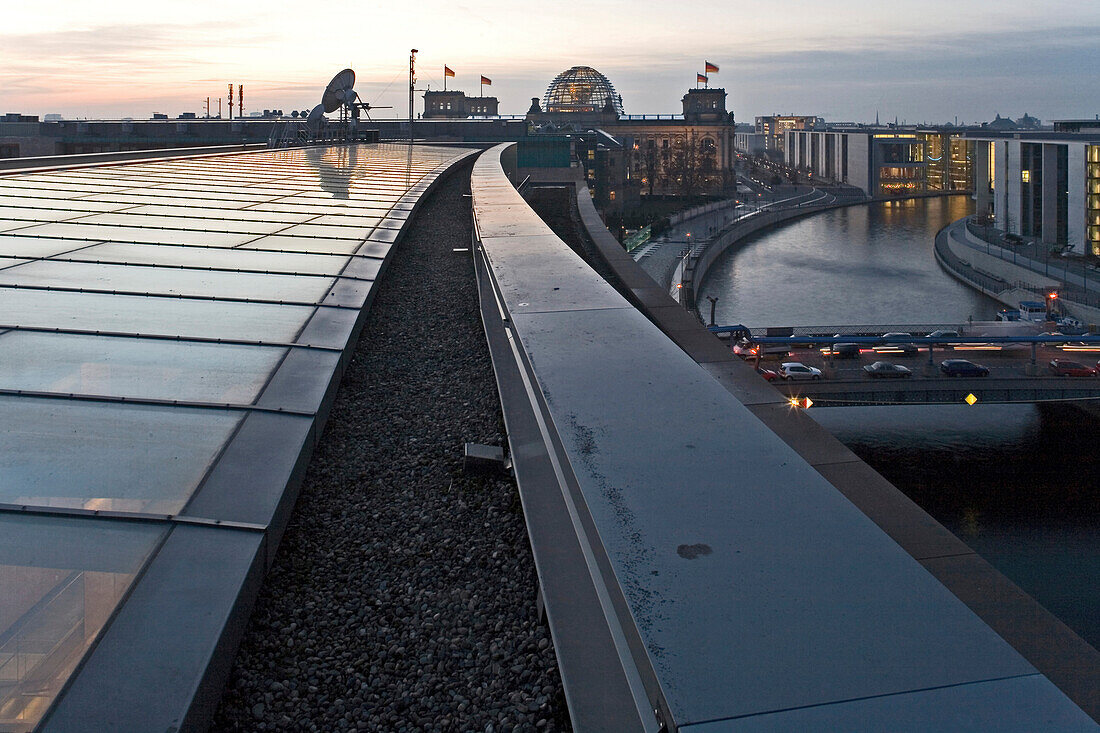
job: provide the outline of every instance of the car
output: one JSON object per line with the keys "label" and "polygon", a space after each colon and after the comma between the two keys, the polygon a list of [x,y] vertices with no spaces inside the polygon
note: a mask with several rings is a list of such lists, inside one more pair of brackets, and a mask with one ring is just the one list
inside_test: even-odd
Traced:
{"label": "car", "polygon": [[780,367],[779,376],[784,379],[789,380],[818,380],[822,378],[822,373],[819,369],[807,366],[798,362],[783,362]]}
{"label": "car", "polygon": [[912,371],[904,366],[882,361],[877,361],[863,367],[864,372],[871,378],[907,378],[912,376]]}
{"label": "car", "polygon": [[877,345],[873,347],[873,351],[877,354],[892,354],[904,356],[913,356],[919,353],[919,349],[916,345],[909,343],[898,343],[896,344],[887,344]]}
{"label": "car", "polygon": [[[953,339],[957,339],[961,337],[958,331],[950,330],[937,330],[928,334],[926,338],[933,339],[944,339],[948,338]],[[952,344],[938,341],[933,341],[933,345],[943,348],[951,348]]]}
{"label": "car", "polygon": [[746,339],[741,339],[732,346],[733,353],[744,359],[751,358],[757,356],[760,352],[758,345]]}
{"label": "car", "polygon": [[1062,338],[1065,334],[1058,332],[1042,332],[1037,335],[1038,338],[1051,339],[1042,341],[1040,345],[1047,346],[1060,346],[1067,342]]}
{"label": "car", "polygon": [[1097,368],[1089,367],[1081,363],[1065,359],[1055,358],[1049,362],[1048,367],[1051,372],[1054,376],[1061,376],[1082,377],[1097,376],[1098,371]]}
{"label": "car", "polygon": [[855,359],[860,357],[860,345],[856,343],[837,343],[829,347],[824,347],[821,351],[824,356],[843,359]]}
{"label": "car", "polygon": [[756,370],[763,378],[769,382],[775,381],[780,375],[776,371],[762,367],[758,367]]}
{"label": "car", "polygon": [[906,356],[911,356],[917,354],[919,350],[917,346],[908,342],[901,341],[901,339],[912,339],[912,334],[905,332],[890,332],[882,335],[882,340],[888,340],[891,342],[878,344],[873,347],[873,351],[879,354],[900,354]]}
{"label": "car", "polygon": [[964,359],[947,359],[940,363],[940,369],[943,374],[950,377],[962,376],[973,377],[984,377],[988,376],[990,372],[987,367],[974,363]]}
{"label": "car", "polygon": [[754,359],[761,355],[785,356],[789,354],[789,347],[781,344],[769,344],[761,345],[747,339],[741,339],[734,343],[731,349],[733,353],[739,356],[743,359]]}

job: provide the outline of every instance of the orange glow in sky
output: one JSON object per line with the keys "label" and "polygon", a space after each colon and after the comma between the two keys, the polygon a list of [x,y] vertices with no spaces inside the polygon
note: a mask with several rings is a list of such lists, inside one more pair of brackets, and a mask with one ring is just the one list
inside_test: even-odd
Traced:
{"label": "orange glow in sky", "polygon": [[503,113],[522,114],[558,72],[577,64],[591,65],[609,77],[621,94],[627,113],[675,113],[706,59],[721,66],[710,82],[728,91],[727,105],[744,122],[756,115],[795,112],[851,122],[898,116],[911,122],[946,120],[957,114],[969,122],[995,114],[1091,118],[1100,83],[1089,70],[1097,64],[1100,3],[1050,0],[1040,7],[1024,0],[975,1],[928,0],[900,14],[894,4],[823,0],[788,0],[784,3],[617,0],[589,4],[423,1],[414,4],[319,0],[311,3],[182,1],[89,3],[64,0],[51,4],[19,3],[6,7],[0,33],[0,111],[101,118],[201,111],[206,97],[224,96],[227,82],[245,85],[246,108],[311,109],[331,75],[348,65],[356,70],[362,100],[401,109],[407,103],[407,50],[417,47],[419,87],[442,88],[444,63],[457,72],[448,86],[477,94],[480,75],[490,76]]}

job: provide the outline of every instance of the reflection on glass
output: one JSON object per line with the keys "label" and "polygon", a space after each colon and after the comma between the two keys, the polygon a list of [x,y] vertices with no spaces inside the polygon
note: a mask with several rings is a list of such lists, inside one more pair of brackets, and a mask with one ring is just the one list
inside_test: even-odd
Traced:
{"label": "reflection on glass", "polygon": [[0,514],[0,642],[0,731],[22,733],[33,729],[92,644],[153,549],[164,530],[152,525],[94,520],[51,518]]}
{"label": "reflection on glass", "polygon": [[65,507],[97,510],[173,514],[181,510],[242,418],[239,411],[134,405],[74,400],[0,396],[0,503],[34,506]]}
{"label": "reflection on glass", "polygon": [[[317,147],[309,147],[305,149],[307,162],[317,170],[319,183],[322,189],[332,194],[335,199],[349,199],[349,184],[355,176],[358,159],[358,146]],[[362,175],[370,171],[368,166],[358,174]]]}

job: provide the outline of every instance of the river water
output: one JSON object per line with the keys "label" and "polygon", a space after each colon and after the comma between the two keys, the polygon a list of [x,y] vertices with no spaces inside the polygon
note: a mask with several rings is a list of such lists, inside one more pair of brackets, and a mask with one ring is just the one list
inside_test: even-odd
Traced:
{"label": "river water", "polygon": [[[1100,420],[1069,406],[959,405],[830,408],[809,411],[813,417],[889,480],[1094,646],[1100,647],[1100,462],[1093,445],[1100,434]],[[965,196],[851,207],[815,215],[746,241],[714,263],[700,289],[700,303],[709,295],[718,297],[716,322],[756,326],[962,323],[971,316],[976,320],[991,319],[1002,306],[954,280],[938,266],[931,252],[935,231],[970,212],[971,203]]]}

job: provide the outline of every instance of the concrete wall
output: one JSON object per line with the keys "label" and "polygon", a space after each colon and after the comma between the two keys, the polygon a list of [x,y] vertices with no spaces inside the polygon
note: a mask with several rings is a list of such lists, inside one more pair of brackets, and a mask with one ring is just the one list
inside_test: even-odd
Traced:
{"label": "concrete wall", "polygon": [[1072,245],[1073,251],[1079,254],[1088,254],[1086,236],[1087,231],[1086,222],[1087,209],[1086,204],[1086,167],[1087,145],[1080,143],[1068,145],[1068,220],[1067,234],[1068,243]]}
{"label": "concrete wall", "polygon": [[871,189],[872,178],[871,173],[871,138],[865,134],[853,134],[848,136],[849,142],[848,183],[861,189],[870,195],[877,195]]}
{"label": "concrete wall", "polygon": [[975,211],[977,215],[984,216],[989,212],[993,202],[989,172],[989,164],[990,146],[987,141],[977,140],[974,144],[973,164]]}
{"label": "concrete wall", "polygon": [[1042,196],[1043,200],[1042,209],[1042,239],[1043,243],[1054,244],[1057,240],[1057,171],[1058,145],[1050,144],[1043,144],[1042,149]]}
{"label": "concrete wall", "polygon": [[1008,208],[1008,199],[1006,194],[1007,180],[1006,172],[1007,158],[1007,141],[998,140],[994,142],[992,154],[994,168],[993,179],[993,187],[994,213],[998,227],[1005,228],[1010,215]]}

